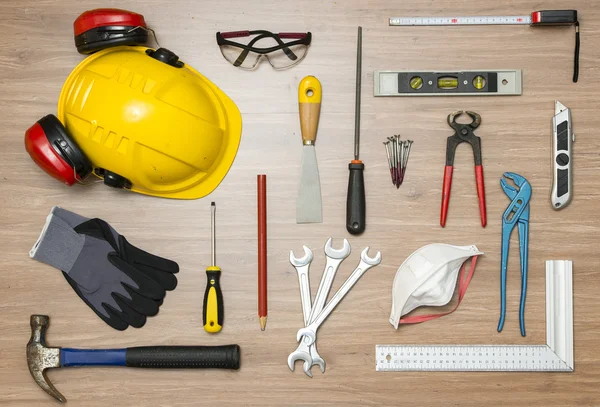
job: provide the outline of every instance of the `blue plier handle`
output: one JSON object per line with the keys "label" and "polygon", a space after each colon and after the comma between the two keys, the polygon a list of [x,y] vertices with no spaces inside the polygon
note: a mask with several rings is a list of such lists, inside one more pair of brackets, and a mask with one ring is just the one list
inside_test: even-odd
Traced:
{"label": "blue plier handle", "polygon": [[[502,188],[505,193],[511,200],[511,202],[503,214],[502,223],[501,274],[501,285],[500,289],[501,297],[501,303],[500,318],[498,326],[498,332],[502,331],[504,325],[506,309],[506,278],[510,239],[511,234],[516,224],[518,226],[520,249],[521,281],[521,290],[519,314],[520,330],[522,336],[526,336],[524,315],[527,286],[528,262],[528,242],[529,230],[530,202],[532,191],[531,186],[525,178],[515,173],[506,172],[500,182]],[[512,179],[518,189],[508,184],[505,178]]]}

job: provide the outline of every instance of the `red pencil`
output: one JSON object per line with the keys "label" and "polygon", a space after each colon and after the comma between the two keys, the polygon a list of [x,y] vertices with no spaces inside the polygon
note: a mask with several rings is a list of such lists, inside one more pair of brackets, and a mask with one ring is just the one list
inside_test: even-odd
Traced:
{"label": "red pencil", "polygon": [[261,330],[264,331],[267,323],[267,236],[266,214],[267,210],[266,193],[266,174],[259,174],[257,177],[257,195],[258,217],[258,313]]}

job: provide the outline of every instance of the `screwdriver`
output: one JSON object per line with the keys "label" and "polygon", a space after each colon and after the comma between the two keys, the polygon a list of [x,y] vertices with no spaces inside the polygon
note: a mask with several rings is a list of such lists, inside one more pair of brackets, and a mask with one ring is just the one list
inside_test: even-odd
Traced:
{"label": "screwdriver", "polygon": [[355,115],[354,159],[349,163],[349,179],[347,196],[346,219],[347,219],[346,226],[349,233],[354,234],[360,234],[365,230],[366,214],[366,209],[364,179],[364,165],[359,158],[360,130],[361,85],[362,45],[362,27],[358,26],[357,49],[356,86]]}
{"label": "screwdriver", "polygon": [[224,313],[222,291],[221,292],[220,281],[221,269],[216,264],[216,254],[215,223],[216,207],[215,202],[211,202],[211,265],[206,270],[207,280],[207,284],[204,297],[204,303],[203,322],[205,331],[212,333],[216,333],[222,330]]}

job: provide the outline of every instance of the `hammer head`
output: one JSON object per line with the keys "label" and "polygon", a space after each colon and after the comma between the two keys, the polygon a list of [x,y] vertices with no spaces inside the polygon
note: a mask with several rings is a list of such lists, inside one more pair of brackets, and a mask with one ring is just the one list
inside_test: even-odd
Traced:
{"label": "hammer head", "polygon": [[31,337],[27,345],[27,361],[30,372],[37,384],[49,394],[61,402],[66,402],[66,398],[54,387],[48,379],[46,373],[47,369],[60,367],[60,348],[54,348],[48,347],[45,340],[45,336],[49,323],[49,317],[45,315],[31,315],[30,319],[31,331]]}

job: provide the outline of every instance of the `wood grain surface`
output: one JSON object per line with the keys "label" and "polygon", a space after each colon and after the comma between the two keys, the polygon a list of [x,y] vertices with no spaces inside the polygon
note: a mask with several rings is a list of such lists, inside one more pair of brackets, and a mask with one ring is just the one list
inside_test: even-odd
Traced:
{"label": "wood grain surface", "polygon": [[[238,371],[178,371],[114,368],[76,368],[51,371],[48,376],[73,406],[197,406],[201,405],[426,406],[600,406],[600,261],[599,257],[600,85],[600,9],[596,0],[558,1],[424,0],[404,1],[195,1],[189,0],[103,1],[1,0],[0,5],[0,341],[0,404],[10,406],[53,406],[57,403],[37,386],[28,372],[24,349],[30,335],[29,316],[37,312],[50,315],[49,345],[98,348],[146,345],[212,345],[238,343],[242,348],[242,368]],[[233,167],[221,185],[209,197],[194,201],[164,200],[111,189],[101,185],[67,187],[45,175],[31,160],[23,148],[23,131],[45,114],[54,113],[64,79],[82,58],[73,45],[72,22],[82,11],[100,7],[118,7],[141,12],[164,45],[213,81],[235,101],[243,115],[243,138]],[[178,289],[168,294],[158,316],[149,319],[145,327],[118,332],[107,326],[78,298],[58,271],[27,256],[54,204],[86,216],[104,218],[135,245],[179,262]],[[565,374],[531,373],[375,373],[375,344],[545,344],[545,262],[548,258],[574,260],[575,373]],[[389,321],[392,282],[398,266],[417,248],[433,242],[478,246],[484,252],[467,295],[457,312],[446,318],[394,330]],[[313,249],[312,292],[316,292],[325,258],[321,248],[330,235],[338,246],[347,237],[354,248],[333,285],[336,290],[354,267],[364,246],[383,252],[383,263],[366,274],[319,330],[319,350],[327,363],[327,372],[308,380],[299,364],[292,374],[285,361],[296,346],[295,336],[302,323],[297,276],[288,259],[290,249],[300,254],[303,243]],[[486,69],[523,69],[523,95],[514,97],[473,97],[373,98],[373,70],[445,70]],[[519,172],[532,183],[527,337],[521,338],[518,327],[520,280],[516,232],[513,236],[508,276],[508,313],[504,332],[498,334],[501,215],[509,202],[498,185],[503,171]],[[317,76],[324,87],[317,148],[323,197],[323,224],[297,225],[294,219],[302,144],[298,117],[297,84],[308,74]],[[288,71],[275,71],[265,61],[251,73],[235,68],[220,55],[214,32],[247,29],[313,32],[313,43],[305,60]],[[574,27],[532,28],[526,26],[389,28],[389,16],[527,14],[537,9],[578,8],[581,24],[581,70],[579,83],[572,83]],[[464,144],[458,148],[447,228],[439,227],[440,198],[449,113],[461,109],[476,110],[483,118],[477,133],[482,139],[484,173],[487,181],[488,227],[480,226],[471,150]],[[345,204],[349,162],[353,151],[356,26],[363,25],[363,81],[361,158],[366,164],[367,230],[361,237],[349,236],[345,229]],[[568,208],[556,213],[550,206],[551,121],[556,99],[572,109],[576,142],[574,146],[574,199]],[[209,254],[210,200],[218,204],[217,246],[225,303],[225,324],[221,333],[212,336],[203,331],[201,311]],[[268,235],[269,317],[266,331],[261,333],[257,316],[257,222],[255,177],[259,172],[268,174]],[[391,184],[382,141],[395,133],[414,140],[404,184],[397,191]]]}

